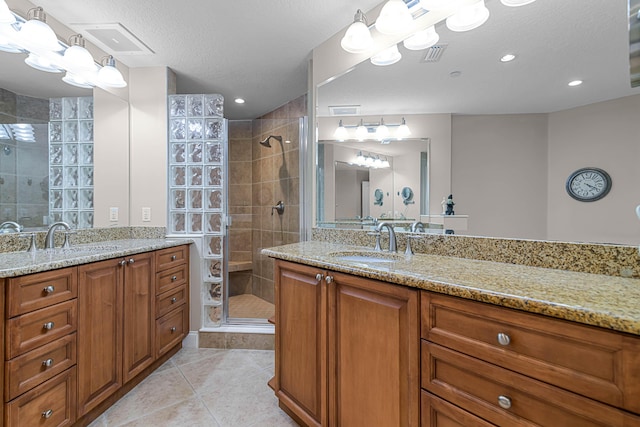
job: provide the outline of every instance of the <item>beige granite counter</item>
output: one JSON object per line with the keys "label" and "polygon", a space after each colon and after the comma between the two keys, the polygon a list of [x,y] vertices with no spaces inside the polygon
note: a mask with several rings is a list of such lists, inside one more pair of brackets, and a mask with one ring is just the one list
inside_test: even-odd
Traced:
{"label": "beige granite counter", "polygon": [[45,250],[41,249],[32,253],[24,251],[0,253],[0,278],[12,277],[88,263],[171,247],[192,243],[193,239],[139,238],[135,239],[108,240],[87,244],[74,245],[67,249],[59,248]]}
{"label": "beige granite counter", "polygon": [[309,241],[300,243],[265,249],[261,253],[267,256],[336,271],[493,304],[633,334],[640,335],[640,279],[629,278],[462,258],[435,255],[419,254],[408,256],[399,254],[396,261],[380,263],[344,262],[337,255],[352,252],[371,252],[371,248],[318,241]]}

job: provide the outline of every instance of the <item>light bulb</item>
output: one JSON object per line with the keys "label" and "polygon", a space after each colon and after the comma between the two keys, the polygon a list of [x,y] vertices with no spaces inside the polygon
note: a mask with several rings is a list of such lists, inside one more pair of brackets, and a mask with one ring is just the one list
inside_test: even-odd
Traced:
{"label": "light bulb", "polygon": [[350,53],[361,53],[369,51],[373,45],[373,40],[366,22],[366,18],[363,12],[358,9],[354,17],[354,22],[350,25],[341,41],[341,47],[346,51]]}
{"label": "light bulb", "polygon": [[390,35],[396,35],[405,33],[410,31],[414,24],[413,18],[406,4],[403,0],[388,0],[386,4],[383,7],[375,24],[376,28],[380,33]]}

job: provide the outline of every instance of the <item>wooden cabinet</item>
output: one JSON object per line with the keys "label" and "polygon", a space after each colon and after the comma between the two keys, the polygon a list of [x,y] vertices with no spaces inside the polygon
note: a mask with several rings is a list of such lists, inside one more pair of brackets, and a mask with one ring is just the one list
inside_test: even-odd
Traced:
{"label": "wooden cabinet", "polygon": [[274,385],[281,406],[304,425],[333,426],[369,426],[374,425],[419,426],[419,328],[418,291],[398,286],[338,273],[334,273],[282,261],[276,261],[276,374]]}
{"label": "wooden cabinet", "polygon": [[473,414],[495,425],[524,426],[640,426],[639,408],[640,402],[640,338],[602,329],[448,296],[422,292],[422,375],[421,380],[422,388],[466,412]]}

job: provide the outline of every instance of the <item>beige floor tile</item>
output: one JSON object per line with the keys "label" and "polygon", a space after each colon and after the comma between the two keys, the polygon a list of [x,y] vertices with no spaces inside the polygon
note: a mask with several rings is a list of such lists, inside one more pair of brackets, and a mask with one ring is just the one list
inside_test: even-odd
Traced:
{"label": "beige floor tile", "polygon": [[254,363],[262,369],[268,372],[272,375],[274,375],[275,356],[273,351],[263,350],[244,350],[243,353]]}
{"label": "beige floor tile", "polygon": [[187,400],[154,412],[148,415],[143,416],[133,421],[123,424],[118,427],[183,427],[187,426],[192,427],[219,427],[219,425],[215,420],[209,411],[196,396]]}
{"label": "beige floor tile", "polygon": [[174,365],[179,367],[183,365],[200,361],[208,358],[226,352],[222,349],[212,348],[183,348],[170,359],[170,360]]}

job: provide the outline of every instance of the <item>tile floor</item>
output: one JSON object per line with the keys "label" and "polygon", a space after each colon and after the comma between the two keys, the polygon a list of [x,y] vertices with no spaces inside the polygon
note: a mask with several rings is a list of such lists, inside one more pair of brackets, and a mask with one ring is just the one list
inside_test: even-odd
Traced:
{"label": "tile floor", "polygon": [[273,375],[274,365],[274,352],[269,350],[187,349],[183,348],[175,355],[93,422],[90,427],[140,426],[145,427],[259,427],[277,427],[298,426],[295,422],[279,408],[273,392],[266,384]]}

